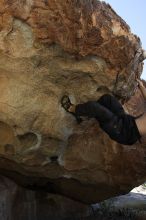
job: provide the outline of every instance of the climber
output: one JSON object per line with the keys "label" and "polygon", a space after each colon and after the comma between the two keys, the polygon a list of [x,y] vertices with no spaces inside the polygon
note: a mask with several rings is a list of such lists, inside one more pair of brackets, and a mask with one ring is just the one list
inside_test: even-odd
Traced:
{"label": "climber", "polygon": [[[113,96],[108,94],[105,94],[98,99],[100,100],[94,101],[89,101],[85,103],[76,105],[73,105],[70,101],[69,97],[65,95],[66,96],[63,96],[61,101],[62,105],[66,111],[72,114],[76,117],[78,118],[84,116],[84,117],[93,118],[97,119],[101,128],[110,136],[110,138],[121,144],[127,145],[131,145],[135,143],[139,140],[140,142],[141,136],[146,134],[146,129],[144,123],[146,124],[146,113],[143,114],[137,117],[134,117],[126,113],[123,108],[119,101]],[[143,84],[140,80],[137,80],[138,84],[139,87],[142,92],[142,93],[146,100],[146,89]]]}

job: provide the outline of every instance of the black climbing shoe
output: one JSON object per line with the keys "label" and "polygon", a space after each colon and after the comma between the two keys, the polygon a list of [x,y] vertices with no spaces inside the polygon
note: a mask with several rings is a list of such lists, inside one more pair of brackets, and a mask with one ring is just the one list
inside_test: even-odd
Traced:
{"label": "black climbing shoe", "polygon": [[75,117],[78,123],[81,123],[82,121],[82,119],[78,116],[74,113],[76,112],[73,112],[69,111],[69,109],[72,105],[73,107],[73,105],[70,100],[68,96],[66,95],[64,95],[61,100],[61,104],[64,109]]}
{"label": "black climbing shoe", "polygon": [[61,100],[61,104],[62,106],[67,112],[72,113],[74,112],[69,111],[70,106],[74,105],[70,102],[70,101],[69,97],[66,95],[64,95]]}

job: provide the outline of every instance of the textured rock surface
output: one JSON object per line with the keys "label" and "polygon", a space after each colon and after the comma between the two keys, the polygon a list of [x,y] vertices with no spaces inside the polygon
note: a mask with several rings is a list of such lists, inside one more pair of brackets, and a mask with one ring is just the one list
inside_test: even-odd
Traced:
{"label": "textured rock surface", "polygon": [[130,147],[120,145],[111,140],[99,127],[95,120],[86,121],[78,125],[73,117],[63,110],[60,103],[61,96],[68,93],[73,103],[81,103],[88,100],[96,99],[106,92],[113,93],[126,101],[135,91],[136,85],[135,78],[142,73],[142,65],[136,53],[141,50],[141,44],[139,38],[132,34],[127,25],[107,4],[97,1],[67,0],[49,1],[34,0],[36,1],[0,0],[0,7],[0,171],[25,186],[42,187],[51,192],[55,192],[88,203],[94,203],[121,193],[125,193],[135,186],[145,181],[146,176],[145,171],[146,165],[144,148],[138,144]]}
{"label": "textured rock surface", "polygon": [[[15,183],[6,177],[0,176],[0,219],[3,220],[48,220],[48,219],[55,220],[71,220],[78,219],[76,220],[83,219],[87,220],[100,219],[108,219],[108,212],[110,216],[114,216],[114,212],[118,214],[119,213],[119,217],[117,215],[117,219],[122,219],[121,217],[122,213],[124,216],[124,210],[121,209],[125,208],[125,214],[127,214],[124,219],[128,219],[129,220],[128,215],[128,209],[129,213],[135,210],[139,210],[137,211],[134,217],[138,217],[132,219],[145,219],[146,213],[145,208],[146,210],[146,197],[139,192],[135,193],[129,193],[129,194],[117,197],[104,201],[99,204],[87,205],[81,203],[58,195],[47,193],[42,192],[42,190],[36,191],[29,190],[19,186]],[[121,211],[121,213],[118,212],[119,208]]]}
{"label": "textured rock surface", "polygon": [[28,190],[18,186],[13,182],[8,179],[1,176],[0,177],[0,219],[3,220],[39,220],[46,220],[50,219],[55,220],[61,219],[62,220],[68,219],[72,219],[74,215],[77,218],[84,218],[93,215],[92,208],[89,206],[83,204],[58,195],[48,194],[50,193],[44,193],[41,191],[37,192],[30,190]]}

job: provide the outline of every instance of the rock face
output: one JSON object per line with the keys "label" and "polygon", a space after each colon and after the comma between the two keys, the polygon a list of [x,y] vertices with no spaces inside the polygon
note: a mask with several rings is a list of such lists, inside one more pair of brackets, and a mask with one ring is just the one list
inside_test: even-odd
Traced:
{"label": "rock face", "polygon": [[74,201],[64,197],[47,193],[43,193],[42,191],[37,192],[30,190],[25,189],[16,185],[17,184],[12,181],[8,179],[1,176],[0,177],[0,219],[3,220],[39,220],[46,220],[51,219],[56,220],[60,219],[62,220],[69,219],[73,219],[74,215],[77,218],[84,218],[89,216],[93,216],[93,212],[91,207],[88,205],[82,204],[79,202]]}
{"label": "rock face", "polygon": [[60,103],[61,98],[64,94],[68,94],[72,102],[76,104],[99,98],[104,93],[113,93],[124,101],[129,99],[135,92],[136,84],[135,79],[142,73],[142,65],[140,61],[141,45],[139,38],[132,34],[126,23],[113,11],[111,7],[103,2],[91,0],[86,1],[58,0],[37,0],[33,1],[1,0],[0,5],[0,172],[26,187],[39,188],[56,193],[87,203],[93,203],[127,192],[135,186],[145,181],[146,176],[145,172],[146,166],[145,156],[146,152],[145,148],[139,144],[130,147],[118,144],[110,139],[99,127],[96,120],[87,120],[78,125],[73,116],[64,111]]}

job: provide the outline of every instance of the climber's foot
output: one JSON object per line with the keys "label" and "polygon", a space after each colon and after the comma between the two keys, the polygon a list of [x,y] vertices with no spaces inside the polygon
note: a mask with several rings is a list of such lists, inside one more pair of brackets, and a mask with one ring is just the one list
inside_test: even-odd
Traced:
{"label": "climber's foot", "polygon": [[75,105],[72,104],[68,96],[66,95],[64,95],[61,100],[61,104],[64,109],[68,112],[71,113],[75,113]]}

